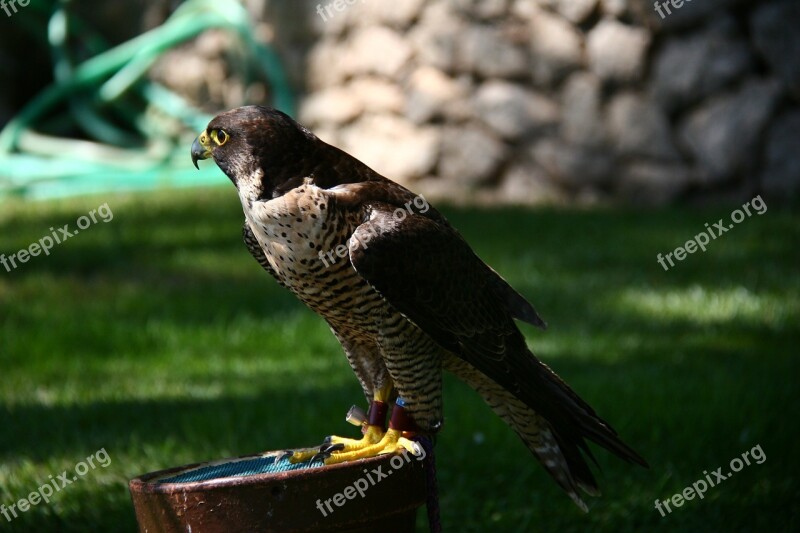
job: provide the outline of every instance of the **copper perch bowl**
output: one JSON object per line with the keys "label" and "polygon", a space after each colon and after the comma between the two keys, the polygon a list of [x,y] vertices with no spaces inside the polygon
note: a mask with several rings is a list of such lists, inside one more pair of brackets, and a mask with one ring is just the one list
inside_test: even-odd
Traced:
{"label": "copper perch bowl", "polygon": [[425,462],[413,456],[386,455],[326,467],[319,462],[309,465],[290,465],[281,451],[183,466],[146,474],[131,480],[129,486],[140,531],[150,533],[190,532],[194,533],[279,532],[414,532],[417,511],[426,501]]}

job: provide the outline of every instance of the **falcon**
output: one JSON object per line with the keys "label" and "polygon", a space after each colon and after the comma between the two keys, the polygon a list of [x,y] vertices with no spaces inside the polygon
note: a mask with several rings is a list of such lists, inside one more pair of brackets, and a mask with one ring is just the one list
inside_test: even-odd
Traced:
{"label": "falcon", "polygon": [[292,462],[306,461],[322,452],[326,465],[405,450],[419,452],[413,436],[436,434],[442,426],[442,371],[450,371],[473,388],[516,433],[553,478],[581,509],[587,510],[578,490],[598,496],[598,487],[585,457],[593,459],[587,440],[627,461],[648,466],[574,391],[530,351],[515,319],[545,329],[545,324],[531,304],[477,256],[457,230],[421,196],[384,177],[344,151],[326,143],[284,113],[268,107],[246,106],[217,115],[194,142],[191,149],[192,163],[211,158],[235,185],[244,211],[243,237],[247,248],[262,268],[325,320],[342,347],[369,403],[361,439],[329,436],[319,450],[295,452]]}

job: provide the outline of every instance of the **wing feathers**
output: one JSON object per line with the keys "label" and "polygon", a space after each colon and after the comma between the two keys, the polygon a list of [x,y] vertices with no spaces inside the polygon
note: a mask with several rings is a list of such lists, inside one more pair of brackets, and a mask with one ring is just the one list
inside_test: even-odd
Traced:
{"label": "wing feathers", "polygon": [[[585,458],[593,459],[585,439],[591,440],[623,459],[646,466],[646,462],[634,451],[620,440],[615,431],[607,424],[568,386],[528,350],[524,338],[514,322],[516,318],[544,328],[544,323],[533,307],[493,270],[479,259],[459,234],[442,218],[413,214],[401,218],[393,216],[396,204],[404,202],[402,194],[397,201],[385,195],[371,203],[369,196],[360,199],[370,206],[367,219],[355,232],[350,244],[350,259],[357,272],[393,306],[443,347],[462,359],[515,396],[549,423],[576,484],[593,493],[598,488]],[[351,194],[364,194],[367,189],[363,187],[357,193],[351,190]]]}

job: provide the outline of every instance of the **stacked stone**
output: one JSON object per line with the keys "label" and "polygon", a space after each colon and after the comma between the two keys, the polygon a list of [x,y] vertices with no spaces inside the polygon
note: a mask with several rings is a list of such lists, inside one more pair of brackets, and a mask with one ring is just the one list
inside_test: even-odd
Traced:
{"label": "stacked stone", "polygon": [[521,203],[614,201],[661,204],[689,198],[745,198],[761,192],[782,199],[800,191],[800,23],[800,1],[675,0],[661,18],[650,0],[321,0],[306,11],[315,41],[306,58],[306,95],[300,108],[300,119],[326,140],[352,153],[382,173],[423,193],[456,201]]}

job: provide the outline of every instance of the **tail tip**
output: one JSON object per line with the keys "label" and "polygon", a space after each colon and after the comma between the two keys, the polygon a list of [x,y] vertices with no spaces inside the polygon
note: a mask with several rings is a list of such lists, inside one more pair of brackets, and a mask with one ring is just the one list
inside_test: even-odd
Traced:
{"label": "tail tip", "polygon": [[572,500],[584,513],[588,513],[589,511],[588,507],[581,497],[574,491],[569,491],[569,496]]}

